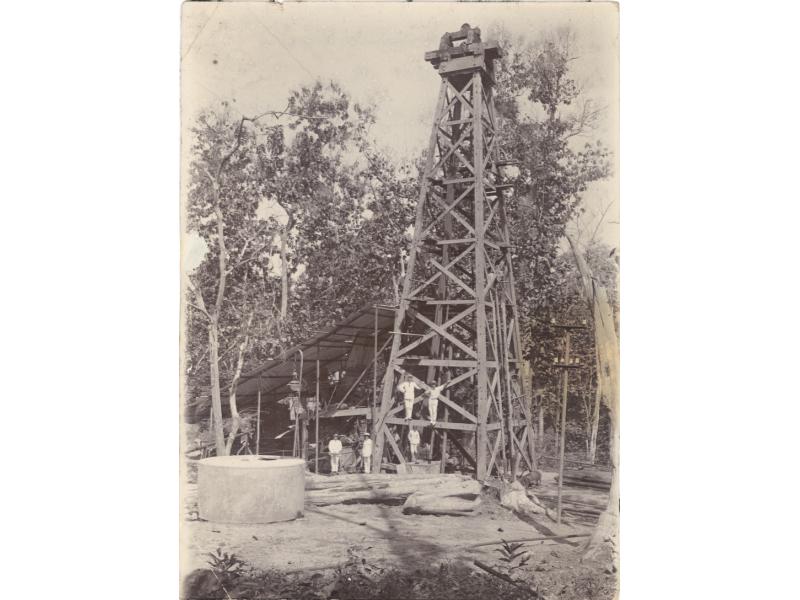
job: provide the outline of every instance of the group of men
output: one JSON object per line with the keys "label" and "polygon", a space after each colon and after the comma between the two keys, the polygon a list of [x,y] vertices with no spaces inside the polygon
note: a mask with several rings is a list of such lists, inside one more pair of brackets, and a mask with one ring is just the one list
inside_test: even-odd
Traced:
{"label": "group of men", "polygon": [[[328,446],[330,457],[332,474],[338,473],[340,468],[341,455],[343,447],[340,434],[336,433],[330,440]],[[365,433],[363,442],[361,444],[360,453],[362,461],[363,472],[368,474],[371,470],[371,463],[373,448],[373,443],[369,433]]]}
{"label": "group of men", "polygon": [[[415,392],[423,388],[415,382],[411,374],[405,374],[396,388],[403,396],[406,421],[411,421],[414,403],[417,399]],[[432,427],[436,427],[439,397],[448,384],[444,383],[430,389],[422,395],[427,397],[428,417],[431,423]],[[331,463],[331,474],[339,473],[342,448],[341,435],[336,433],[329,442],[328,447]],[[373,448],[373,443],[369,433],[365,433],[363,442],[360,449],[360,453],[364,473],[370,473]],[[408,436],[412,463],[416,461],[420,442],[420,432],[410,425]]]}
{"label": "group of men", "polygon": [[[416,390],[420,390],[423,388],[418,385],[410,374],[405,374],[396,388],[403,396],[405,412],[405,418],[408,422],[412,418],[413,406],[416,400]],[[436,386],[424,393],[423,397],[427,395],[428,416],[433,428],[436,424],[439,398],[448,384],[444,383]]]}

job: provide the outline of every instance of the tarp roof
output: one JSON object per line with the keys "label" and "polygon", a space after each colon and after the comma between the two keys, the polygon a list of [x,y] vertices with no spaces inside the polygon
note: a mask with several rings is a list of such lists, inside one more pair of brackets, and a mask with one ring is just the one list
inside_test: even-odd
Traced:
{"label": "tarp roof", "polygon": [[278,393],[285,395],[289,393],[287,386],[291,380],[295,370],[300,371],[300,362],[299,349],[303,354],[303,376],[307,381],[314,380],[316,372],[316,360],[323,367],[332,363],[343,363],[352,349],[357,338],[368,338],[368,344],[372,346],[377,317],[377,329],[379,339],[386,336],[394,325],[395,309],[385,306],[365,305],[341,321],[318,335],[287,350],[277,359],[270,360],[242,376],[237,391],[237,396],[251,396],[257,394],[259,386],[263,395]]}

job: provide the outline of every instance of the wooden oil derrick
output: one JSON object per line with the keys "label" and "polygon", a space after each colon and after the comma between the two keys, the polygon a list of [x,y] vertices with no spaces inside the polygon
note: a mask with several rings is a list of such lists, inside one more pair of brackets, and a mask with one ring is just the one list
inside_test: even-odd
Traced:
{"label": "wooden oil derrick", "polygon": [[[377,473],[388,461],[406,465],[406,456],[402,448],[410,425],[423,430],[423,439],[429,439],[438,456],[447,451],[448,438],[482,480],[494,471],[515,473],[522,460],[533,469],[534,450],[529,399],[523,398],[520,385],[521,347],[504,193],[513,186],[502,179],[501,170],[510,163],[499,158],[493,91],[494,62],[503,55],[497,43],[480,41],[480,30],[464,25],[459,31],[443,35],[439,49],[424,55],[440,75],[441,82],[416,212],[414,234],[399,307],[396,312],[391,352],[374,426],[375,451],[372,470]],[[412,421],[405,420],[403,399],[396,389],[400,380],[408,375],[419,386]],[[439,399],[438,422],[433,431],[421,406],[431,388],[444,383],[448,384]]]}

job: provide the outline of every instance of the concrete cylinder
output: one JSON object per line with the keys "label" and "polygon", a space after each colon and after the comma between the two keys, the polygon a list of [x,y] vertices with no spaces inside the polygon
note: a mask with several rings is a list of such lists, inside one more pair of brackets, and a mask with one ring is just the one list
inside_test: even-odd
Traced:
{"label": "concrete cylinder", "polygon": [[304,500],[304,477],[305,463],[302,459],[263,455],[259,456],[228,456],[207,458],[199,461],[197,477],[199,517],[208,521],[224,523],[256,524],[292,520],[303,516]]}

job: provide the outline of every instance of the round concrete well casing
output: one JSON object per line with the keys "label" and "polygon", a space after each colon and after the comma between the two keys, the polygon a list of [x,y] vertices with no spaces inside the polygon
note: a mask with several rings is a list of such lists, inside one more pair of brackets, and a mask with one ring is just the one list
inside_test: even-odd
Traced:
{"label": "round concrete well casing", "polygon": [[263,456],[234,456],[205,458],[199,462],[197,475],[199,516],[209,522],[255,524],[292,520],[303,516],[304,500],[304,461],[300,459]]}

